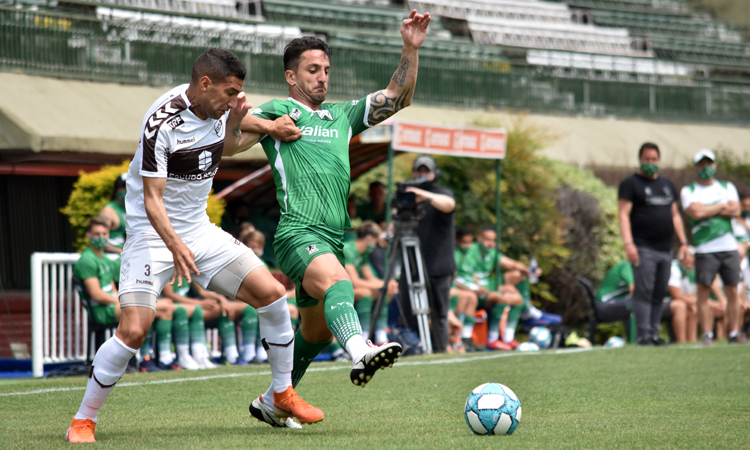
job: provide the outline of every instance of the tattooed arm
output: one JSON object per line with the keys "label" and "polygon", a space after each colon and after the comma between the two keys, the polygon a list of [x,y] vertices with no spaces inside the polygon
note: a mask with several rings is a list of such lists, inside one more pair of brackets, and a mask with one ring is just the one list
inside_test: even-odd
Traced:
{"label": "tattooed arm", "polygon": [[240,126],[242,119],[252,105],[246,102],[246,97],[244,91],[238,95],[235,107],[231,109],[226,124],[226,128],[223,152],[223,156],[232,156],[238,153],[246,150],[253,146],[259,140],[259,134],[244,132],[240,131]]}
{"label": "tattooed arm", "polygon": [[387,88],[371,94],[370,99],[370,109],[368,115],[368,123],[372,126],[380,123],[392,116],[398,111],[410,105],[413,97],[417,79],[418,57],[418,50],[424,41],[430,18],[429,12],[422,15],[417,14],[416,10],[412,10],[408,18],[403,21],[400,31],[404,42],[400,64],[396,71],[393,75]]}

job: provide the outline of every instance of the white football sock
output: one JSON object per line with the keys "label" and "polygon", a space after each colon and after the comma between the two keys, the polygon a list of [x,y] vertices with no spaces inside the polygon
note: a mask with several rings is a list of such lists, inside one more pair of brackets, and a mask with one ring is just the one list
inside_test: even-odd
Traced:
{"label": "white football sock", "polygon": [[375,333],[375,340],[376,344],[382,344],[388,341],[388,338],[386,330],[378,329]]}
{"label": "white football sock", "polygon": [[175,345],[176,352],[177,354],[178,360],[182,360],[187,359],[189,359],[185,357],[190,357],[190,345],[188,344],[178,344],[180,345]]}
{"label": "white football sock", "polygon": [[488,343],[493,342],[499,339],[500,335],[499,330],[495,331],[495,330],[488,332]]}
{"label": "white football sock", "polygon": [[273,303],[257,309],[260,334],[267,347],[268,358],[273,378],[272,384],[274,392],[284,392],[292,383],[291,374],[293,366],[294,344],[294,332],[291,326],[290,318],[286,295]]}
{"label": "white football sock", "polygon": [[128,347],[114,335],[101,346],[94,357],[85,393],[79,410],[74,417],[79,420],[90,419],[96,423],[98,412],[116,383],[125,372],[130,359],[136,354],[137,350]]}
{"label": "white football sock", "polygon": [[202,360],[208,358],[208,351],[204,343],[196,342],[190,344],[192,358],[197,361]]}
{"label": "white football sock", "polygon": [[528,307],[527,311],[523,312],[520,316],[522,320],[531,319],[535,319],[533,320],[540,319],[542,316],[542,311],[537,308],[533,305],[529,304]]}
{"label": "white football sock", "polygon": [[243,349],[243,353],[242,358],[244,361],[248,362],[252,361],[255,358],[256,354],[256,350],[254,345],[245,345]]}
{"label": "white football sock", "polygon": [[510,342],[514,340],[515,334],[515,328],[510,327],[506,327],[506,329],[503,337],[503,341],[506,342]]}
{"label": "white football sock", "polygon": [[238,360],[239,356],[238,350],[236,345],[232,345],[224,347],[224,355],[226,360],[231,364],[235,364]]}
{"label": "white football sock", "polygon": [[355,364],[370,350],[369,346],[363,338],[362,335],[356,334],[349,338],[345,345],[347,351]]}
{"label": "white football sock", "polygon": [[167,349],[165,350],[160,350],[159,353],[159,362],[165,365],[169,365],[174,361],[174,357],[171,351],[172,350]]}
{"label": "white football sock", "polygon": [[465,324],[467,325],[463,325],[462,334],[462,338],[471,338],[473,334],[473,330],[474,326],[473,324]]}

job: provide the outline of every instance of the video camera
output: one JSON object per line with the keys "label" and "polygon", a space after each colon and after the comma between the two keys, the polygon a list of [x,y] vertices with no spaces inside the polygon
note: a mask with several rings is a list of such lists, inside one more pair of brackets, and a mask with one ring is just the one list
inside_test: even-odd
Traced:
{"label": "video camera", "polygon": [[429,180],[423,177],[412,179],[396,183],[397,187],[391,206],[397,210],[394,218],[397,220],[415,220],[420,206],[416,200],[416,193],[406,191],[407,187],[412,187],[425,190],[429,189],[435,184],[436,180]]}

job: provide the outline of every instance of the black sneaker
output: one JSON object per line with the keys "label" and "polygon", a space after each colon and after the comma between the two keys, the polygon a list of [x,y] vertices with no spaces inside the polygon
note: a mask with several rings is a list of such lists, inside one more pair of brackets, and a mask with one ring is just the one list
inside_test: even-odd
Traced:
{"label": "black sneaker", "polygon": [[744,334],[738,332],[735,336],[731,337],[728,339],[728,343],[738,343],[742,344],[747,342],[747,339]]}
{"label": "black sneaker", "polygon": [[652,340],[654,346],[665,346],[670,345],[670,343],[658,337],[653,337]]}
{"label": "black sneaker", "polygon": [[175,361],[174,361],[168,365],[161,362],[157,363],[157,366],[160,370],[165,371],[178,370],[182,370],[181,366]]}
{"label": "black sneaker", "polygon": [[162,371],[154,360],[147,356],[144,360],[139,363],[139,370],[142,372],[157,372]]}
{"label": "black sneaker", "polygon": [[651,338],[642,337],[637,340],[637,345],[640,346],[654,346],[655,344],[654,340]]}
{"label": "black sneaker", "polygon": [[396,358],[401,357],[402,347],[399,343],[393,342],[389,342],[379,346],[374,345],[371,341],[366,341],[370,349],[364,356],[354,363],[350,374],[350,378],[354,385],[364,387],[370,381],[377,370],[392,366],[399,360]]}

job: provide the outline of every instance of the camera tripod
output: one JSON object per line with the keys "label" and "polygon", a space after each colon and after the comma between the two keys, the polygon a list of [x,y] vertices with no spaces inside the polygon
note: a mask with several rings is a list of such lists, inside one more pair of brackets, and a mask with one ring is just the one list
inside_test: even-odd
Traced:
{"label": "camera tripod", "polygon": [[[425,354],[432,354],[432,346],[429,323],[429,317],[430,311],[425,272],[420,247],[420,242],[416,232],[418,222],[415,217],[399,221],[397,217],[394,223],[394,235],[389,248],[387,260],[387,270],[384,277],[384,284],[374,305],[372,316],[371,329],[374,330],[384,301],[387,294],[386,286],[394,277],[400,252],[403,263],[403,270],[405,274],[412,314],[416,315],[422,349]],[[398,304],[401,317],[405,319],[406,315],[400,302]]]}

